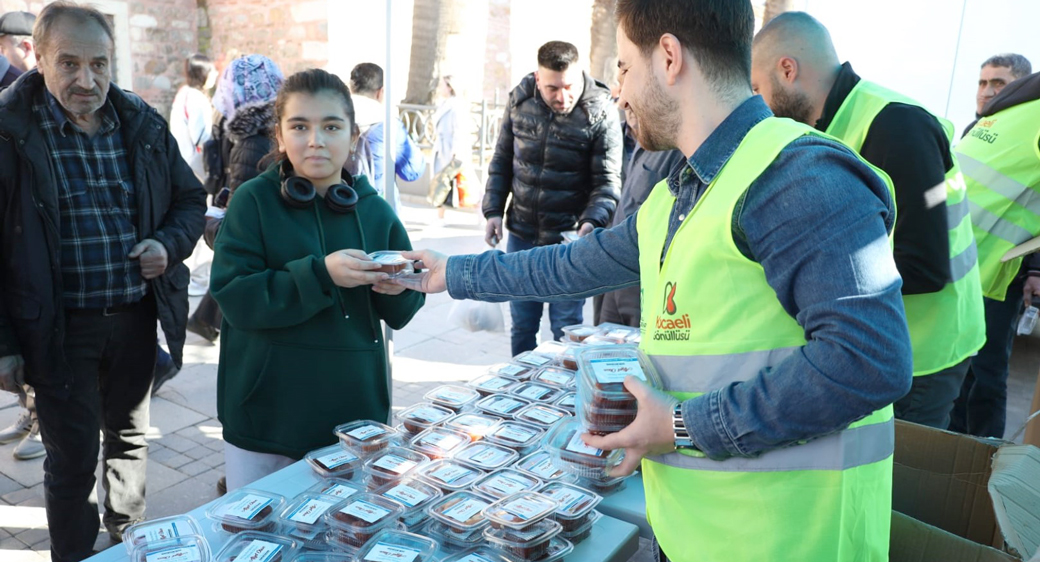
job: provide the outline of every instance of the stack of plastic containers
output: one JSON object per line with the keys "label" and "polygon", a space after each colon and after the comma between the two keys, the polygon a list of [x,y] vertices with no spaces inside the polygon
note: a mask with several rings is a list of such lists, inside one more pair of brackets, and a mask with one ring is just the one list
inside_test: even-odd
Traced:
{"label": "stack of plastic containers", "polygon": [[591,532],[591,528],[601,515],[593,509],[603,500],[599,495],[578,486],[562,482],[553,482],[540,489],[539,493],[557,502],[557,508],[553,517],[562,527],[561,536],[576,544],[587,538]]}
{"label": "stack of plastic containers", "polygon": [[233,562],[237,560],[252,562],[287,562],[293,559],[299,549],[299,545],[295,540],[269,533],[249,531],[238,534],[232,538],[214,558],[215,562]]}
{"label": "stack of plastic containers", "polygon": [[534,492],[520,492],[500,499],[484,510],[484,515],[490,522],[490,526],[483,531],[484,537],[488,542],[516,559],[524,561],[535,561],[545,555],[553,538],[560,534],[562,526],[551,518],[558,506],[556,501]]}
{"label": "stack of plastic containers", "polygon": [[416,529],[427,520],[427,514],[425,508],[442,497],[441,490],[415,477],[407,477],[397,482],[389,484],[376,490],[375,493],[400,503],[404,508],[399,520],[405,527],[411,530]]}
{"label": "stack of plastic containers", "polygon": [[484,543],[482,532],[489,522],[482,513],[493,501],[473,492],[464,490],[446,496],[428,508],[428,513],[432,519],[426,528],[427,534],[439,540],[446,550],[471,548]]}
{"label": "stack of plastic containers", "polygon": [[438,544],[432,540],[415,534],[394,530],[383,530],[376,535],[357,553],[356,560],[360,562],[433,562]]}
{"label": "stack of plastic containers", "polygon": [[239,533],[247,531],[253,531],[274,533],[279,530],[277,517],[285,503],[285,498],[279,494],[248,488],[241,488],[225,495],[221,501],[211,506],[206,512],[207,518],[214,522],[214,530],[229,533]]}
{"label": "stack of plastic containers", "polygon": [[304,492],[296,497],[283,512],[280,518],[283,532],[306,548],[317,549],[322,549],[326,547],[326,535],[329,530],[324,518],[325,514],[341,500],[335,497],[318,493]]}
{"label": "stack of plastic containers", "polygon": [[443,385],[432,390],[424,395],[424,399],[434,404],[451,410],[456,413],[461,413],[469,410],[472,403],[480,398],[480,393],[473,389],[468,387],[453,385]]}
{"label": "stack of plastic containers", "polygon": [[418,467],[431,461],[427,456],[419,452],[401,447],[391,447],[380,453],[370,458],[364,466],[364,481],[370,489],[382,486],[400,479]]}
{"label": "stack of plastic containers", "polygon": [[629,345],[617,345],[581,349],[578,356],[579,370],[578,399],[576,403],[577,416],[588,431],[595,434],[607,434],[622,430],[634,421],[637,411],[636,399],[624,388],[624,381],[627,376],[638,378],[655,388],[662,388],[661,381],[650,361],[637,347]]}
{"label": "stack of plastic containers", "polygon": [[395,415],[400,423],[400,430],[405,434],[416,435],[428,429],[442,424],[456,414],[452,410],[427,402],[420,402]]}
{"label": "stack of plastic containers", "polygon": [[333,506],[325,515],[325,521],[329,528],[327,540],[329,545],[334,549],[352,551],[362,547],[377,533],[386,528],[394,528],[399,524],[399,519],[404,512],[403,506],[397,502],[373,493],[359,493]]}
{"label": "stack of plastic containers", "polygon": [[359,471],[363,462],[356,452],[339,444],[329,446],[312,451],[306,455],[305,459],[315,472],[323,478],[337,478],[347,480],[353,479]]}
{"label": "stack of plastic containers", "polygon": [[536,449],[541,438],[544,434],[544,430],[531,424],[509,420],[501,420],[489,429],[485,435],[485,441],[513,449],[523,456]]}
{"label": "stack of plastic containers", "polygon": [[143,522],[130,526],[124,531],[123,542],[132,562],[160,562],[171,561],[194,562],[207,562],[210,558],[210,549],[201,529],[191,516],[183,515]]}
{"label": "stack of plastic containers", "polygon": [[359,420],[337,426],[333,431],[339,438],[343,446],[355,451],[363,458],[369,457],[389,447],[398,435],[394,429],[384,424],[369,420]]}

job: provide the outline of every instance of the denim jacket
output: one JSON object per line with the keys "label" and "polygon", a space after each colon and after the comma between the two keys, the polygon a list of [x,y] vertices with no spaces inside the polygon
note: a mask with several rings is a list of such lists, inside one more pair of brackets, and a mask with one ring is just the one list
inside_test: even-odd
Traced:
{"label": "denim jacket", "polygon": [[[753,455],[834,432],[905,395],[912,380],[911,348],[900,291],[901,283],[887,238],[894,221],[893,203],[883,181],[844,145],[808,135],[792,142],[748,189],[733,215],[732,232],[737,246],[746,256],[762,265],[767,281],[785,310],[803,326],[807,343],[783,362],[747,381],[735,383],[682,403],[683,417],[696,447],[713,459]],[[639,270],[636,216],[613,228],[599,230],[571,244],[549,246],[511,255],[492,250],[483,254],[450,257],[447,269],[447,288],[453,298],[491,301],[577,299],[639,283]],[[750,129],[771,112],[757,95],[744,102],[719,125],[667,184],[677,199],[669,220],[669,239]],[[720,298],[733,288],[719,287]]]}

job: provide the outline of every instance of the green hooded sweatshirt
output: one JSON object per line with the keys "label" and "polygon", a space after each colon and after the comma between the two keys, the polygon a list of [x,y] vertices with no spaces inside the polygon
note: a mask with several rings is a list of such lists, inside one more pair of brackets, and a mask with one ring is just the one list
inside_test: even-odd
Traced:
{"label": "green hooded sweatshirt", "polygon": [[405,326],[424,303],[424,294],[408,290],[396,296],[374,294],[369,286],[338,288],[325,268],[324,257],[335,250],[361,249],[365,252],[412,249],[405,228],[363,175],[353,181],[360,199],[354,212],[341,215],[328,208],[320,197],[309,207],[295,210],[282,202],[278,166],[273,166],[258,177],[241,185],[236,191],[215,241],[210,290],[223,311],[217,386],[218,415],[226,442],[250,451],[283,455],[299,459],[307,452],[335,442],[334,426],[360,418],[386,422],[390,408],[386,355],[379,320],[397,330]]}

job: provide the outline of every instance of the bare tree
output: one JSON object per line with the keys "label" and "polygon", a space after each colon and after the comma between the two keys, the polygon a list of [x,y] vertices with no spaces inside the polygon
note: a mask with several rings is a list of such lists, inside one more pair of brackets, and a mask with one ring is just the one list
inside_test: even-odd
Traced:
{"label": "bare tree", "polygon": [[414,0],[411,56],[405,103],[430,104],[438,76],[449,74],[456,75],[453,83],[457,88],[479,92],[482,84],[484,62],[483,58],[488,16],[488,0]]}
{"label": "bare tree", "polygon": [[763,27],[779,14],[792,10],[792,0],[766,0],[762,23]]}
{"label": "bare tree", "polygon": [[614,84],[616,77],[617,60],[616,25],[614,15],[616,0],[594,0],[591,17],[590,70],[592,77],[609,85]]}

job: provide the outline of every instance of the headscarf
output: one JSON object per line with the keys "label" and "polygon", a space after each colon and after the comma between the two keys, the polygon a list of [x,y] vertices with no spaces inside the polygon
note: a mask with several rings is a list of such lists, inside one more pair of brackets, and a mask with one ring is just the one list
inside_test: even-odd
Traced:
{"label": "headscarf", "polygon": [[213,100],[214,108],[230,121],[239,109],[247,105],[259,105],[269,103],[275,99],[284,79],[282,72],[273,61],[262,55],[252,54],[235,59],[223,72],[217,85]]}

